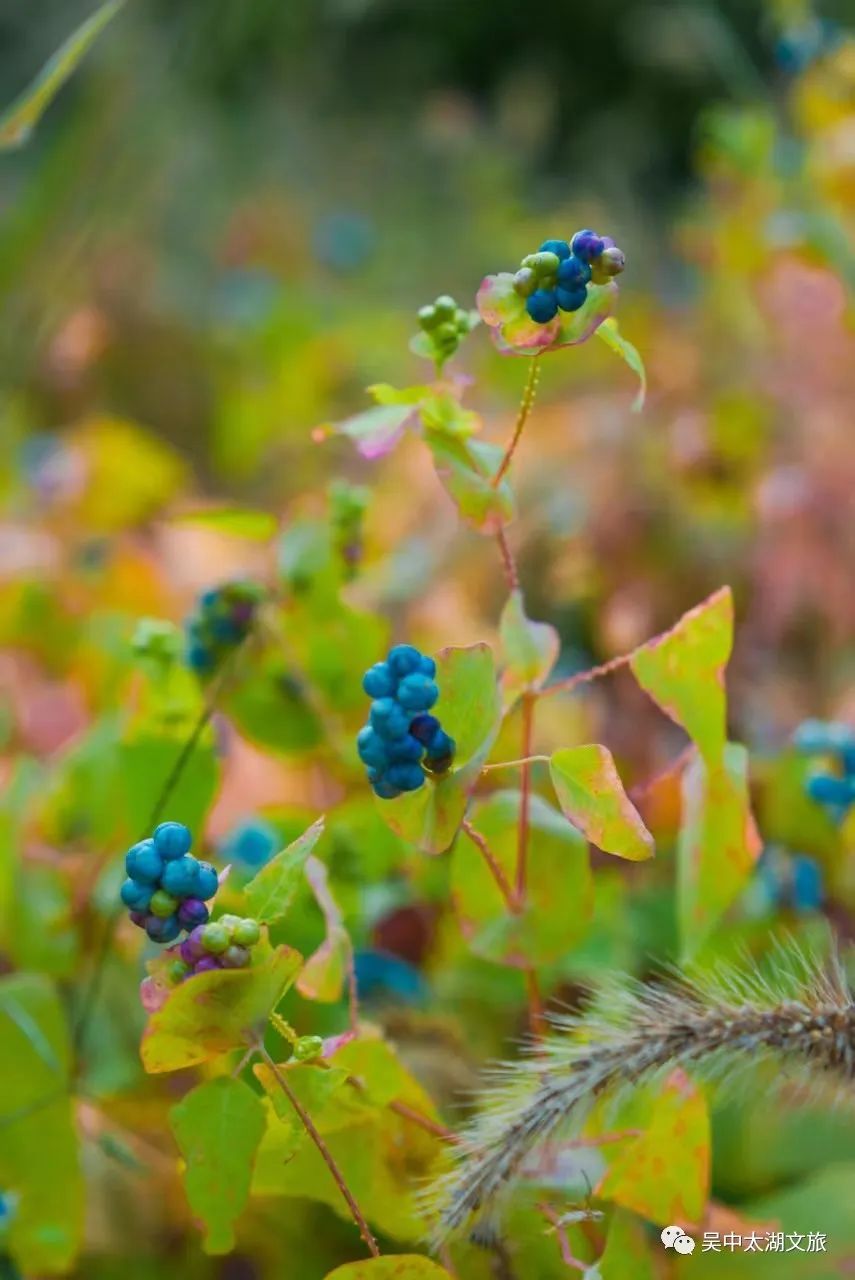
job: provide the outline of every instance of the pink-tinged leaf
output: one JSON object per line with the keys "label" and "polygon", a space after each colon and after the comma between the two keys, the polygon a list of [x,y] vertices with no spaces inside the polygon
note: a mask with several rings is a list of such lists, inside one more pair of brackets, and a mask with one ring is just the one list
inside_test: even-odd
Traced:
{"label": "pink-tinged leaf", "polygon": [[328,1274],[324,1280],[451,1280],[449,1272],[423,1255],[409,1255],[388,1255],[343,1265]]}
{"label": "pink-tinged leaf", "polygon": [[733,602],[730,587],[723,587],[683,616],[672,629],[636,650],[630,658],[631,669],[642,688],[652,697],[667,715],[684,728],[709,764],[720,762],[726,741],[726,700],[724,670],[731,653],[733,638]]}
{"label": "pink-tinged leaf", "polygon": [[494,344],[503,354],[528,356],[580,344],[588,340],[614,312],[619,294],[617,285],[613,282],[601,285],[589,285],[585,303],[575,312],[559,311],[555,318],[546,324],[539,324],[531,320],[526,311],[524,301],[515,294],[516,302],[507,297],[506,285],[501,277],[488,277],[481,289],[491,281],[500,280],[500,285],[489,284],[487,308],[492,315],[502,316],[495,324],[491,324],[482,309],[482,316],[490,326]]}
{"label": "pink-tinged leaf", "polygon": [[305,875],[325,920],[326,937],[317,950],[307,959],[296,984],[297,989],[304,998],[320,1002],[334,1003],[341,997],[347,976],[353,965],[353,952],[350,938],[344,926],[342,915],[329,887],[327,868],[317,857],[311,856],[306,862]]}
{"label": "pink-tinged leaf", "polygon": [[499,629],[504,665],[502,684],[505,706],[510,707],[524,691],[540,689],[550,674],[558,658],[560,647],[560,639],[557,631],[551,624],[533,621],[526,616],[522,593],[518,590],[512,592],[501,614]]}
{"label": "pink-tinged leaf", "polygon": [[501,714],[501,705],[492,651],[485,643],[460,648],[445,648],[437,657],[437,681],[441,696],[433,711],[457,745],[453,765],[448,773],[434,780],[429,778],[418,790],[389,801],[377,800],[378,810],[391,829],[403,839],[429,854],[441,854],[451,846],[464,818],[471,794],[498,730]]}
{"label": "pink-tinged leaf", "polygon": [[677,897],[682,954],[687,960],[698,951],[743,888],[761,851],[762,843],[751,813],[748,782],[748,753],[742,745],[731,743],[725,747],[721,763],[710,766],[698,755],[684,773],[682,785],[683,813],[678,843],[678,868]]}
{"label": "pink-tinged leaf", "polygon": [[372,459],[382,456],[391,451],[401,438],[408,425],[415,422],[415,411],[412,404],[379,404],[336,425],[336,431],[349,437],[355,442],[358,450],[365,458]]}
{"label": "pink-tinged leaf", "polygon": [[266,1129],[266,1111],[259,1097],[241,1080],[223,1076],[198,1084],[170,1113],[170,1123],[185,1162],[185,1188],[192,1213],[205,1225],[205,1251],[211,1254],[229,1253],[235,1245],[233,1225],[244,1209],[249,1197],[251,1177],[257,1150]]}
{"label": "pink-tinged leaf", "polygon": [[193,976],[174,989],[163,1006],[151,1015],[142,1039],[141,1056],[146,1072],[159,1073],[190,1067],[250,1042],[262,1030],[271,1012],[295,980],[302,963],[301,955],[290,947],[280,946],[264,961],[242,970],[215,970]]}
{"label": "pink-tinged leaf", "polygon": [[634,861],[646,860],[654,855],[654,841],[624,789],[611,754],[604,746],[593,744],[557,750],[550,758],[550,770],[554,787],[563,813],[591,842],[604,851]]}
{"label": "pink-tinged leaf", "polygon": [[595,1191],[598,1196],[615,1202],[639,1214],[659,1227],[673,1224],[685,1227],[700,1221],[707,1203],[710,1179],[710,1124],[705,1097],[681,1070],[675,1070],[668,1078],[657,1095],[645,1129],[640,1137],[615,1149],[608,1171]]}

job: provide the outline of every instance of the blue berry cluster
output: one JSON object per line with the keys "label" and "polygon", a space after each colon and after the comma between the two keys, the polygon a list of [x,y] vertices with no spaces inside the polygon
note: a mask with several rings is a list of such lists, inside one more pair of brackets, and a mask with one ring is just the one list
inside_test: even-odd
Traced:
{"label": "blue berry cluster", "polygon": [[186,633],[187,638],[186,657],[189,666],[201,676],[211,675],[231,650],[245,639],[252,627],[258,607],[264,596],[263,588],[254,582],[241,580],[228,583],[205,592],[199,597],[196,610],[187,622]]}
{"label": "blue berry cluster", "polygon": [[798,749],[811,756],[824,757],[827,762],[810,773],[806,782],[806,791],[811,798],[825,807],[833,819],[842,823],[855,800],[855,729],[843,723],[807,720],[795,731],[793,742]]}
{"label": "blue berry cluster", "polygon": [[581,308],[586,301],[588,283],[605,283],[624,270],[625,256],[610,237],[601,237],[591,229],[582,229],[574,234],[570,242],[557,239],[546,240],[537,252],[526,256],[514,277],[514,288],[525,301],[527,313],[536,323],[545,324],[551,321],[559,311],[572,312]]}
{"label": "blue berry cluster", "polygon": [[769,909],[782,907],[801,913],[817,911],[822,907],[825,896],[822,869],[814,858],[804,854],[791,854],[777,847],[768,847],[764,851],[757,868],[758,886],[765,906]]}
{"label": "blue berry cluster", "polygon": [[188,828],[181,823],[169,821],[159,824],[152,837],[131,846],[126,855],[125,864],[128,877],[121,886],[120,895],[133,923],[144,929],[151,940],[163,944],[175,942],[182,930],[190,931],[208,922],[209,912],[206,903],[215,896],[218,886],[217,873],[211,864],[197,860],[190,852],[192,837]]}
{"label": "blue berry cluster", "polygon": [[436,667],[435,661],[410,645],[402,644],[391,648],[386,660],[371,667],[363,677],[363,689],[373,700],[368,723],[359,733],[356,743],[360,758],[366,766],[369,780],[377,796],[383,799],[392,799],[404,792],[417,790],[425,781],[425,769],[433,774],[442,773],[450,767],[455,749],[455,742],[442,728],[437,718],[428,714],[440,695],[435,681]]}

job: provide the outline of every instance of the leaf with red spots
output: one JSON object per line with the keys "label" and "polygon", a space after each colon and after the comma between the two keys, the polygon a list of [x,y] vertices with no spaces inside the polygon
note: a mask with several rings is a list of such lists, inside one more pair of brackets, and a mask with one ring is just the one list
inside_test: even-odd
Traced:
{"label": "leaf with red spots", "polygon": [[566,817],[594,844],[602,850],[633,861],[646,860],[654,855],[654,841],[624,789],[611,754],[603,745],[591,744],[555,751],[550,760],[550,772],[560,806]]}
{"label": "leaf with red spots", "polygon": [[607,1172],[597,1189],[597,1195],[628,1208],[661,1227],[672,1224],[686,1227],[700,1220],[708,1198],[710,1175],[710,1123],[705,1097],[679,1068],[668,1077],[653,1103],[647,1123],[641,1136],[621,1148],[611,1161]]}

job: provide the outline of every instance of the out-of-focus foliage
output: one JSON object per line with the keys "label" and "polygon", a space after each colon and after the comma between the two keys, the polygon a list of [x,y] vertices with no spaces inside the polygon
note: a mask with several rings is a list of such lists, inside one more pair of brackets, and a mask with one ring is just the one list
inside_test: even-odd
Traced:
{"label": "out-of-focus foliage", "polygon": [[[691,1274],[826,1280],[855,1255],[853,1124],[824,1105],[755,1089],[726,1100],[680,1075],[628,1105],[624,1130],[549,1151],[512,1196],[497,1244],[456,1241],[430,1262],[419,1189],[437,1173],[485,1063],[509,1054],[544,1005],[582,1007],[585,987],[689,958],[702,969],[738,955],[762,969],[784,931],[821,951],[855,936],[855,808],[841,823],[804,791],[813,762],[788,744],[802,719],[855,719],[851,406],[855,397],[855,43],[837,10],[792,2],[581,6],[316,4],[193,2],[124,6],[0,172],[0,1100],[0,1271],[104,1280],[424,1277],[567,1276],[579,1259],[590,1280]],[[591,342],[544,356],[538,397],[507,475],[492,483],[513,428],[527,363],[497,354],[483,325],[469,333],[441,375],[409,348],[419,306],[446,292],[468,309],[482,280],[545,239],[591,224],[610,230],[628,255],[617,314]],[[147,1017],[137,991],[156,950],[114,910],[125,848],[143,835],[167,787],[168,817],[191,825],[201,855],[229,868],[217,908],[257,914],[269,927],[256,968],[193,977]],[[368,708],[360,678],[398,640],[438,656],[439,718],[458,746],[451,770],[407,796],[375,802],[353,745]],[[268,588],[257,624],[223,670],[200,682],[186,667],[181,627],[200,592],[240,577]],[[0,80],[11,105],[91,6],[10,4],[0,18]],[[658,1236],[667,1219],[703,1231],[826,1231],[827,1253],[665,1257]],[[329,1168],[276,1074],[310,1116],[378,1240],[384,1258],[370,1261]],[[520,582],[509,581],[495,534],[511,544]]]}

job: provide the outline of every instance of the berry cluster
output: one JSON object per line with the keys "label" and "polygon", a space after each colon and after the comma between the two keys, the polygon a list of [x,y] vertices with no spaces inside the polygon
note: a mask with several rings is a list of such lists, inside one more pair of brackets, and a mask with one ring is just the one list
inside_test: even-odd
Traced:
{"label": "berry cluster", "polygon": [[169,821],[159,824],[152,837],[133,845],[127,852],[125,862],[128,877],[121,886],[120,895],[133,923],[144,929],[151,940],[163,944],[174,942],[183,929],[189,931],[206,924],[210,915],[206,903],[215,896],[218,886],[217,873],[211,864],[198,861],[190,852],[192,837],[188,828],[181,823]]}
{"label": "berry cluster", "polygon": [[196,610],[186,624],[187,641],[186,656],[189,667],[202,676],[211,674],[234,647],[245,639],[252,627],[258,607],[264,595],[263,589],[256,583],[241,580],[228,583],[207,591],[200,596]]}
{"label": "berry cluster", "polygon": [[427,338],[431,349],[432,358],[440,364],[451,358],[456,352],[463,338],[467,336],[473,326],[473,319],[468,311],[459,307],[454,299],[448,295],[441,295],[434,302],[421,308],[418,313],[418,320],[420,328]]}
{"label": "berry cluster", "polygon": [[341,480],[333,482],[329,490],[330,521],[334,546],[341,557],[348,577],[353,577],[362,557],[364,516],[367,510],[370,496],[369,490],[363,486],[357,486]]}
{"label": "berry cluster", "polygon": [[251,951],[261,937],[260,926],[255,919],[226,914],[209,923],[196,925],[178,947],[171,948],[169,954],[174,957],[167,971],[170,980],[175,986],[192,975],[219,969],[237,969],[249,967],[252,961]]}
{"label": "berry cluster", "polygon": [[426,769],[433,774],[442,773],[450,767],[456,745],[434,716],[428,714],[440,694],[435,682],[436,666],[434,660],[410,645],[402,644],[391,648],[386,660],[371,667],[363,677],[363,689],[373,700],[368,723],[358,734],[357,747],[360,758],[366,766],[369,780],[377,796],[382,799],[394,798],[404,792],[417,790],[424,782]]}
{"label": "berry cluster", "polygon": [[812,756],[827,757],[828,767],[815,769],[807,778],[806,791],[811,798],[825,807],[833,818],[842,822],[855,801],[855,729],[843,723],[807,720],[796,730],[793,741],[798,749]]}
{"label": "berry cluster", "polygon": [[526,310],[530,318],[539,324],[549,323],[559,311],[572,312],[580,309],[586,301],[588,282],[605,283],[624,270],[625,256],[610,237],[601,237],[588,228],[575,232],[570,242],[554,239],[545,241],[537,252],[526,256],[514,276],[514,289],[525,300]]}

